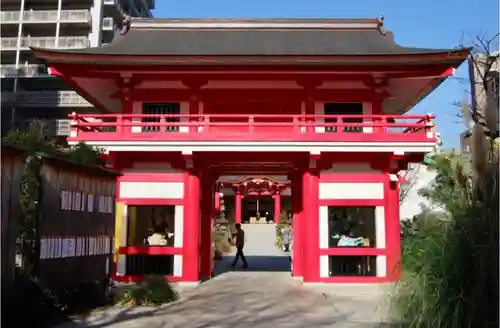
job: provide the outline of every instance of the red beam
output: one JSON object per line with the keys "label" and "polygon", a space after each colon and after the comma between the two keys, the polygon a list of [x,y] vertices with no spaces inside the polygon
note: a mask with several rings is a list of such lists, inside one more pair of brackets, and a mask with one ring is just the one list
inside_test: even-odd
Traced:
{"label": "red beam", "polygon": [[183,205],[183,199],[171,198],[123,198],[119,197],[118,200],[128,205],[141,206],[166,206],[179,205]]}
{"label": "red beam", "polygon": [[367,248],[361,247],[333,247],[335,248],[321,249],[319,251],[320,255],[339,256],[369,256],[386,255],[388,250],[384,249],[371,248],[365,247]]}
{"label": "red beam", "polygon": [[318,201],[320,206],[329,206],[350,207],[367,207],[384,206],[386,200],[382,199],[322,199]]}
{"label": "red beam", "polygon": [[177,247],[159,246],[123,246],[118,248],[118,253],[121,255],[178,255],[182,254],[182,248]]}
{"label": "red beam", "polygon": [[[303,89],[201,89],[199,93],[200,100],[210,103],[232,103],[239,104],[243,98],[248,102],[254,101],[277,102],[287,103],[304,101],[306,98],[306,94]],[[387,93],[376,93],[371,90],[363,89],[317,89],[311,93],[316,101],[346,102],[355,99],[359,102],[368,101],[372,101],[375,99],[383,99],[391,96]],[[192,95],[191,91],[187,89],[134,89],[132,92],[132,98],[137,101],[148,102],[183,102],[188,101]]]}
{"label": "red beam", "polygon": [[[314,75],[319,74],[332,76],[344,73],[364,75],[369,75],[373,73],[410,73],[419,74],[426,72],[439,70],[443,72],[454,66],[447,63],[426,64],[421,62],[405,63],[401,65],[394,65],[395,61],[389,64],[351,65],[344,63],[342,65],[328,64],[307,65],[299,64],[280,65],[276,64],[259,65],[237,64],[220,66],[206,65],[201,64],[195,65],[188,64],[166,65],[147,65],[139,63],[135,64],[119,65],[110,65],[91,63],[87,64],[59,63],[52,63],[49,65],[65,73],[70,71],[79,76],[99,76],[95,74],[111,74],[115,77],[117,73],[124,72],[130,72],[140,74],[149,73],[163,73],[167,74],[178,73],[186,77],[190,75],[210,74],[211,78],[216,75],[226,75],[234,79],[234,75],[250,74],[249,75],[295,74],[295,77],[307,75]],[[126,62],[125,58],[122,62]]]}
{"label": "red beam", "polygon": [[[144,281],[146,277],[146,275],[116,275],[116,274],[112,276],[112,281],[131,283],[136,283]],[[167,281],[172,282],[178,282],[182,281],[182,277],[170,276],[164,276]]]}

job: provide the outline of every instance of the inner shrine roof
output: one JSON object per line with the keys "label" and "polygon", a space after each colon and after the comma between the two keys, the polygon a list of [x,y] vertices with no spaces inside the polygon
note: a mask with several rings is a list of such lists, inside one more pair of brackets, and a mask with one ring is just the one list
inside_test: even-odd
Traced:
{"label": "inner shrine roof", "polygon": [[[453,55],[465,49],[434,49],[407,47],[396,44],[393,34],[383,29],[383,20],[375,19],[250,19],[245,20],[239,19],[212,20],[208,19],[132,19],[129,27],[116,34],[113,42],[106,46],[71,50],[33,49],[45,52],[44,58],[48,53],[69,55],[108,56],[124,55],[133,56],[351,56],[441,54]],[[57,58],[58,61],[71,62],[86,61],[82,57],[77,60],[71,56]]]}
{"label": "inner shrine roof", "polygon": [[266,184],[270,183],[280,185],[284,185],[288,183],[288,179],[284,176],[223,176],[219,178],[219,182],[224,183],[229,183],[233,185],[238,185],[246,183],[259,183]]}

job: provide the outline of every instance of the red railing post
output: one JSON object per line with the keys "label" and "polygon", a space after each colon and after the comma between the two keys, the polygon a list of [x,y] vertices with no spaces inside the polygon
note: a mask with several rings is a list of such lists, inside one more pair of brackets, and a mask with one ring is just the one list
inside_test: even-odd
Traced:
{"label": "red railing post", "polygon": [[255,122],[254,116],[249,116],[249,121],[248,119],[249,127],[249,132],[252,133],[253,133],[255,128],[254,124]]}
{"label": "red railing post", "polygon": [[316,132],[314,130],[315,126],[314,125],[315,121],[314,118],[307,117],[306,120],[306,133],[312,133]]}
{"label": "red railing post", "polygon": [[210,120],[210,116],[206,115],[204,116],[203,125],[203,131],[204,133],[208,133],[209,131]]}
{"label": "red railing post", "polygon": [[378,133],[379,134],[385,134],[389,132],[389,123],[390,119],[384,116],[380,120],[380,124],[382,125],[379,130]]}
{"label": "red railing post", "polygon": [[338,116],[336,122],[337,127],[336,128],[336,132],[341,134],[345,132],[345,128],[346,128],[344,125],[344,121],[342,116]]}
{"label": "red railing post", "polygon": [[199,121],[200,115],[200,109],[198,96],[196,92],[193,92],[189,102],[189,108],[188,127],[189,132],[192,133],[198,132]]}
{"label": "red railing post", "polygon": [[119,113],[116,119],[116,133],[123,133],[123,116],[120,114]]}
{"label": "red railing post", "polygon": [[71,112],[73,113],[68,116],[71,118],[70,125],[70,137],[75,138],[78,136],[78,132],[79,128],[78,123],[78,117],[76,112]]}
{"label": "red railing post", "polygon": [[299,118],[295,115],[293,117],[293,130],[295,133],[299,133],[301,132],[300,129],[300,122]]}
{"label": "red railing post", "polygon": [[427,114],[425,120],[425,127],[424,129],[426,136],[427,139],[432,139],[436,137],[434,131],[435,133],[434,129],[435,125],[434,126],[433,117],[435,117],[431,114]]}

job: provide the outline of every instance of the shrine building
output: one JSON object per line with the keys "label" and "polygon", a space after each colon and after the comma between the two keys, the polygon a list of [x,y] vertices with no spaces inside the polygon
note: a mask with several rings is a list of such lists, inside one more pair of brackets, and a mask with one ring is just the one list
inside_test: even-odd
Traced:
{"label": "shrine building", "polygon": [[[164,257],[162,272],[173,282],[196,283],[213,272],[212,239],[214,219],[219,215],[221,193],[233,202],[234,221],[243,221],[266,217],[266,221],[279,222],[285,198],[289,197],[293,239],[291,274],[305,282],[374,283],[397,281],[400,277],[399,172],[413,162],[419,162],[437,145],[433,114],[415,115],[406,113],[449,77],[469,55],[468,49],[434,49],[399,46],[380,19],[141,19],[132,21],[108,45],[95,48],[64,50],[32,48],[35,54],[47,64],[52,74],[64,80],[102,112],[72,114],[71,144],[82,142],[104,149],[113,169],[121,172],[117,188],[115,240],[116,260],[114,279],[120,281],[140,281],[148,272],[132,264],[147,256]],[[146,246],[145,241],[155,222],[161,222],[170,233],[167,246]],[[360,241],[358,245],[345,246],[340,240],[349,237]]]}

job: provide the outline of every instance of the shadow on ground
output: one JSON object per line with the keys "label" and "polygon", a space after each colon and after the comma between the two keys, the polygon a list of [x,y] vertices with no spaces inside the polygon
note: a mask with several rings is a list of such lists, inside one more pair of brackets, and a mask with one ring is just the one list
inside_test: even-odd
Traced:
{"label": "shadow on ground", "polygon": [[242,268],[242,263],[240,259],[235,269],[231,266],[235,258],[234,256],[227,256],[220,260],[215,262],[215,267],[213,273],[214,277],[230,271],[260,272],[291,272],[291,261],[289,256],[274,256],[252,255],[247,255],[246,258],[249,266],[245,269]]}
{"label": "shadow on ground", "polygon": [[384,328],[389,326],[373,320],[367,313],[373,309],[367,303],[358,301],[351,305],[352,299],[339,297],[333,299],[321,293],[313,292],[303,287],[286,273],[276,272],[228,272],[202,284],[181,301],[156,308],[113,308],[99,313],[95,313],[77,322],[63,324],[58,328],[181,328],[241,328],[245,327],[260,328],[296,328],[307,327],[330,328]]}

